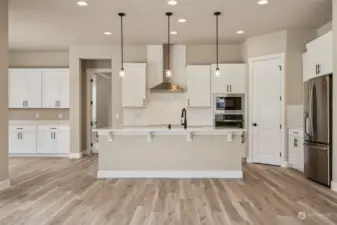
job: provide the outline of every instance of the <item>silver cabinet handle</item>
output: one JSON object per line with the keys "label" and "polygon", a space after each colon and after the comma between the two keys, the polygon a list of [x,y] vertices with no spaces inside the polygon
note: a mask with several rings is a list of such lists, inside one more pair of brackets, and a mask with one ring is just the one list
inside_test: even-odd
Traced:
{"label": "silver cabinet handle", "polygon": [[56,132],[54,132],[54,139],[56,139]]}
{"label": "silver cabinet handle", "polygon": [[56,100],[55,102],[55,107],[59,106],[58,105],[58,102]]}
{"label": "silver cabinet handle", "polygon": [[144,97],[143,99],[143,106],[147,105],[146,104],[146,101]]}
{"label": "silver cabinet handle", "polygon": [[226,84],[227,88],[227,92],[229,92],[229,86],[227,85]]}
{"label": "silver cabinet handle", "polygon": [[23,135],[21,131],[20,134],[20,139],[23,139]]}
{"label": "silver cabinet handle", "polygon": [[25,103],[24,99],[22,103],[23,107],[25,107]]}
{"label": "silver cabinet handle", "polygon": [[230,92],[232,92],[232,85],[230,85]]}
{"label": "silver cabinet handle", "polygon": [[20,132],[18,132],[17,135],[17,139],[20,139],[20,134],[19,136]]}
{"label": "silver cabinet handle", "polygon": [[26,100],[26,107],[28,107],[28,100]]}
{"label": "silver cabinet handle", "polygon": [[190,99],[188,99],[188,106],[190,106]]}

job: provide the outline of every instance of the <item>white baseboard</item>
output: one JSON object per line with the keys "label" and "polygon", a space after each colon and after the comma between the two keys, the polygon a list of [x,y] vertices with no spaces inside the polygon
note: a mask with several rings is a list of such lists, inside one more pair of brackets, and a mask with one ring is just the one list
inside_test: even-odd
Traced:
{"label": "white baseboard", "polygon": [[10,187],[10,181],[8,178],[7,180],[1,181],[0,182],[0,191],[1,191]]}
{"label": "white baseboard", "polygon": [[32,154],[28,153],[23,154],[21,153],[11,153],[7,156],[12,157],[64,157],[68,158],[69,156],[69,154],[65,153],[62,154],[58,153],[48,154],[34,153],[30,153]]}
{"label": "white baseboard", "polygon": [[82,152],[78,153],[69,153],[69,158],[72,159],[78,159],[82,158],[83,154]]}
{"label": "white baseboard", "polygon": [[284,163],[280,166],[283,168],[292,168],[292,164],[287,161],[283,162]]}
{"label": "white baseboard", "polygon": [[243,173],[240,169],[236,171],[97,171],[97,178],[174,178],[208,178],[231,179],[238,179],[243,178]]}
{"label": "white baseboard", "polygon": [[331,181],[331,190],[335,191],[336,193],[337,191],[337,181]]}

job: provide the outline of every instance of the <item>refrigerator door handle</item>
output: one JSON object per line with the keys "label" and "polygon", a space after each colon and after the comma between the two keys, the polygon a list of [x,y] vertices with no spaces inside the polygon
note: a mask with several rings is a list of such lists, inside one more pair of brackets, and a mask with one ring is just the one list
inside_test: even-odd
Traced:
{"label": "refrigerator door handle", "polygon": [[326,146],[316,145],[305,143],[305,145],[311,148],[321,150],[328,151],[329,150],[329,146]]}

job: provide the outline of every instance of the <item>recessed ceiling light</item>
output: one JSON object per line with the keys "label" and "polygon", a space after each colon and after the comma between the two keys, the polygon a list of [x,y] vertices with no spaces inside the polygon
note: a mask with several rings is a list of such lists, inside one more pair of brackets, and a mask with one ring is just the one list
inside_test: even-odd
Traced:
{"label": "recessed ceiling light", "polygon": [[180,23],[184,23],[188,21],[187,20],[183,18],[182,18],[178,19],[179,24]]}
{"label": "recessed ceiling light", "polygon": [[238,32],[237,30],[237,34],[244,34],[244,31],[243,30],[239,30]]}
{"label": "recessed ceiling light", "polygon": [[170,5],[177,5],[179,3],[175,0],[169,0],[168,3]]}
{"label": "recessed ceiling light", "polygon": [[104,32],[105,35],[111,35],[113,33],[109,32]]}
{"label": "recessed ceiling light", "polygon": [[88,6],[88,3],[85,1],[79,1],[76,3],[80,6],[85,7],[83,6]]}
{"label": "recessed ceiling light", "polygon": [[260,0],[256,3],[260,5],[264,5],[268,4],[268,0]]}
{"label": "recessed ceiling light", "polygon": [[176,31],[171,31],[170,34],[173,35],[177,35],[179,33]]}

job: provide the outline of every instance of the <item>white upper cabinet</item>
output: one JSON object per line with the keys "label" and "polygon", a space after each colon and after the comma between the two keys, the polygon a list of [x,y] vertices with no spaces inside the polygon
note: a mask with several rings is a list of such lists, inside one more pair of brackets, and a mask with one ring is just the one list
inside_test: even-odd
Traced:
{"label": "white upper cabinet", "polygon": [[212,65],[212,73],[211,77],[212,85],[212,93],[220,93],[241,94],[245,94],[246,90],[246,64],[221,64],[219,65],[220,73],[220,77],[216,77],[215,75],[216,65]]}
{"label": "white upper cabinet", "polygon": [[42,71],[42,107],[45,108],[69,108],[69,70],[65,69],[61,70],[48,70]]}
{"label": "white upper cabinet", "polygon": [[322,36],[307,44],[307,48],[308,76],[307,74],[308,79],[314,78],[315,77],[329,74],[333,73],[333,46],[332,31],[322,35]]}
{"label": "white upper cabinet", "polygon": [[146,107],[146,64],[144,63],[128,63],[124,65],[125,73],[125,77],[122,78],[122,103],[123,107]]}
{"label": "white upper cabinet", "polygon": [[9,69],[9,108],[41,108],[41,72],[37,70]]}
{"label": "white upper cabinet", "polygon": [[187,67],[187,85],[188,107],[211,107],[211,67],[208,65],[190,65],[188,66]]}

